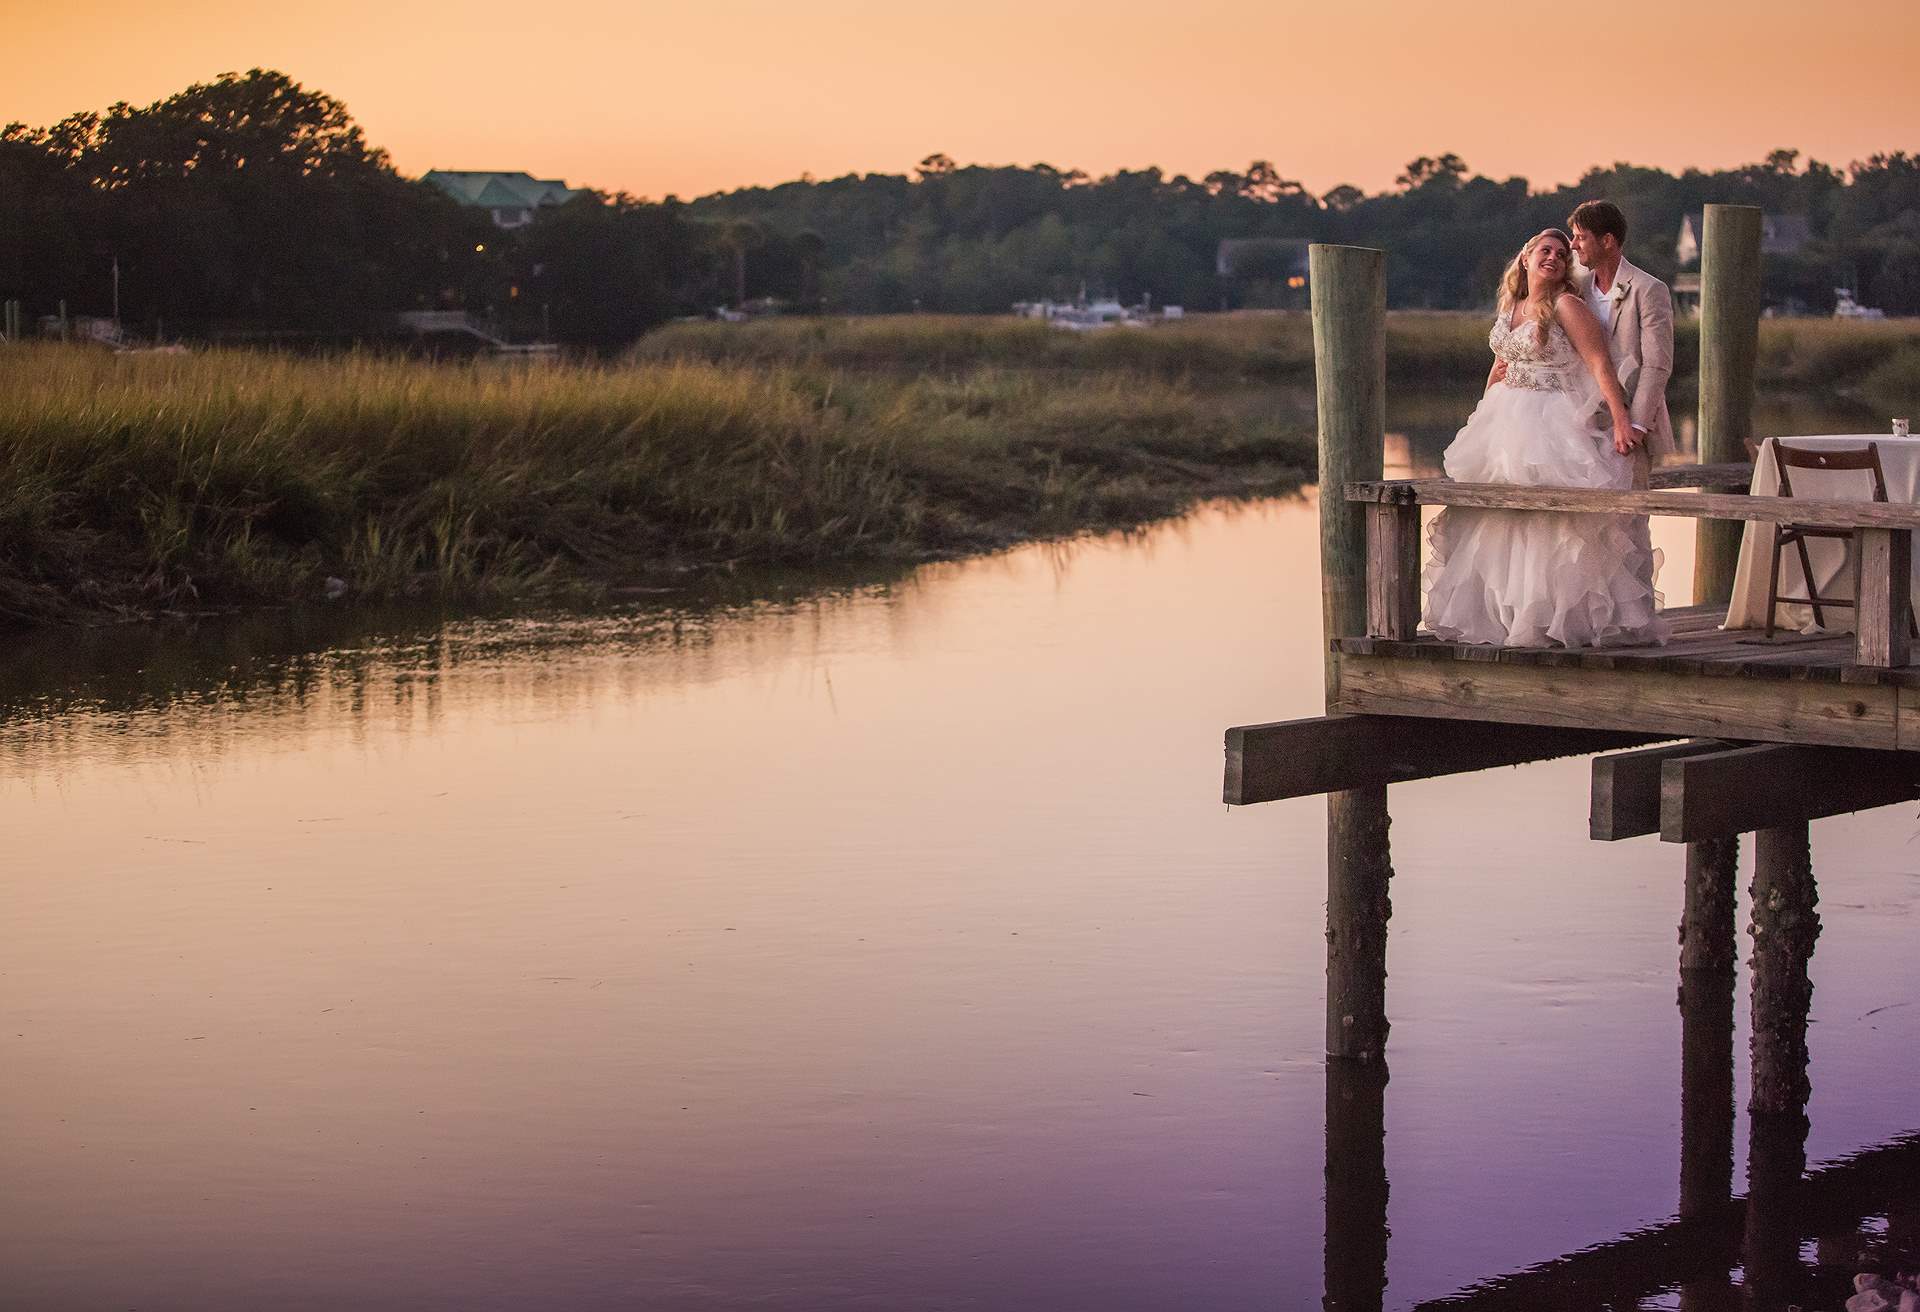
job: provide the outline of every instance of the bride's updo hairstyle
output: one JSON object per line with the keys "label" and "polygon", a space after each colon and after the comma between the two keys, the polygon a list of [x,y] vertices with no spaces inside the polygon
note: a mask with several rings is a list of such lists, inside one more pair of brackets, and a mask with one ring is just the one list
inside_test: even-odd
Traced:
{"label": "bride's updo hairstyle", "polygon": [[[1562,282],[1562,289],[1572,289],[1573,263],[1571,241],[1567,234],[1557,228],[1548,228],[1529,239],[1507,267],[1501,279],[1497,307],[1502,318],[1510,316],[1514,306],[1527,300],[1531,290],[1527,262],[1530,255],[1541,241],[1550,237],[1558,239],[1567,250],[1566,266],[1567,272]],[[1545,347],[1554,317],[1554,297],[1547,297],[1528,314],[1536,323],[1539,345]]]}

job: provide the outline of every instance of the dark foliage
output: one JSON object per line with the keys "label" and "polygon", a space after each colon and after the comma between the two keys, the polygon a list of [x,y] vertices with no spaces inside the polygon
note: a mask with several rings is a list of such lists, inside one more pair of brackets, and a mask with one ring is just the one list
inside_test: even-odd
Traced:
{"label": "dark foliage", "polygon": [[1389,251],[1389,300],[1398,308],[1466,308],[1489,302],[1504,259],[1534,230],[1561,222],[1578,199],[1606,195],[1628,213],[1632,258],[1664,277],[1676,272],[1672,243],[1683,216],[1709,202],[1738,202],[1807,218],[1814,240],[1797,252],[1768,258],[1768,297],[1784,307],[1825,311],[1842,285],[1893,313],[1920,313],[1920,157],[1880,154],[1842,170],[1782,149],[1750,167],[1678,176],[1622,163],[1592,171],[1573,186],[1535,194],[1524,180],[1480,177],[1454,154],[1411,160],[1393,190],[1373,196],[1344,185],[1316,198],[1266,160],[1196,179],[1145,167],[1096,179],[1051,165],[962,167],[944,155],[928,156],[912,176],[871,174],[736,190],[683,204],[590,193],[508,233],[424,183],[400,177],[337,100],[257,68],[194,86],[143,109],[122,103],[38,129],[15,123],[0,131],[0,297],[21,299],[29,313],[108,314],[118,265],[121,320],[137,332],[370,336],[392,331],[397,310],[463,308],[522,336],[540,334],[583,346],[616,347],[672,316],[757,300],[847,312],[1005,312],[1014,301],[1094,292],[1200,309],[1298,303],[1285,269],[1250,261],[1233,277],[1215,271],[1220,241],[1249,238],[1363,243]]}

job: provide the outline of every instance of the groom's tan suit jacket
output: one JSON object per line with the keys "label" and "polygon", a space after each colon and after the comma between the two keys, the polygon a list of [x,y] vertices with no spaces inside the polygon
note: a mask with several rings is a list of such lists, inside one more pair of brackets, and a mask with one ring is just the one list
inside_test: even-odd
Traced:
{"label": "groom's tan suit jacket", "polygon": [[[1622,258],[1607,297],[1612,303],[1608,329],[1610,356],[1628,401],[1630,421],[1648,434],[1647,449],[1655,456],[1675,450],[1675,442],[1665,392],[1674,364],[1673,313],[1671,295],[1666,284]],[[1592,283],[1592,271],[1578,268],[1581,292],[1588,293]]]}

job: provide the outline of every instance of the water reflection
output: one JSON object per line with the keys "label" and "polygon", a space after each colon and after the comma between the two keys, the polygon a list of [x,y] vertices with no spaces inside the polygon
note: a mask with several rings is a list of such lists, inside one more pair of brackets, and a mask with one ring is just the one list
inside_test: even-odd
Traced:
{"label": "water reflection", "polygon": [[[1318,711],[1316,524],[1305,501],[1216,508],[1161,529],[763,598],[665,599],[590,617],[306,616],[47,640],[7,667],[0,741],[0,1035],[9,1074],[0,1084],[0,1266],[20,1307],[271,1308],[1101,1308],[1409,1307],[1672,1215],[1676,1128],[1708,1196],[1731,1170],[1724,998],[1701,1002],[1720,1029],[1673,1034],[1672,848],[1586,842],[1584,761],[1397,787],[1392,1071],[1327,1072],[1324,1043],[1324,810],[1317,798],[1229,813],[1218,805],[1221,727]],[[1830,1164],[1910,1128],[1920,1010],[1899,971],[1919,906],[1907,816],[1881,812],[1821,822],[1816,851],[1845,853],[1826,916],[1805,1154]],[[1707,1277],[1645,1240],[1642,1280]],[[1739,1220],[1711,1222],[1722,1277],[1742,1260]],[[1674,1058],[1716,1071],[1683,1098]]]}

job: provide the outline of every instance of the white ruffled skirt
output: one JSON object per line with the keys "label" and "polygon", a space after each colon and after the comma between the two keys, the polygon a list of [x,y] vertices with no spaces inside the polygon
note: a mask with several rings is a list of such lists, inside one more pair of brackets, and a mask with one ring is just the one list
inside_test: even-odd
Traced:
{"label": "white ruffled skirt", "polygon": [[[1664,643],[1668,626],[1655,614],[1661,600],[1653,584],[1658,564],[1645,517],[1455,508],[1445,509],[1430,527],[1428,565],[1423,574],[1426,627],[1444,640],[1528,647],[1597,647]],[[1613,450],[1610,434],[1591,425],[1594,403],[1579,392],[1540,391],[1495,384],[1486,394],[1444,455],[1444,471],[1454,481],[1623,490],[1632,487],[1632,461]]]}

